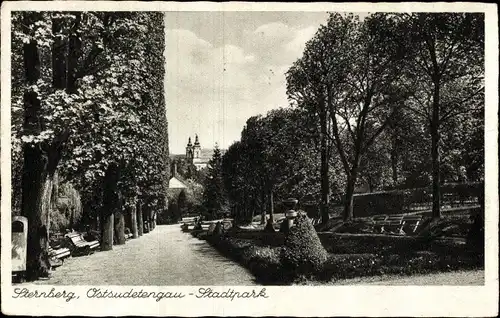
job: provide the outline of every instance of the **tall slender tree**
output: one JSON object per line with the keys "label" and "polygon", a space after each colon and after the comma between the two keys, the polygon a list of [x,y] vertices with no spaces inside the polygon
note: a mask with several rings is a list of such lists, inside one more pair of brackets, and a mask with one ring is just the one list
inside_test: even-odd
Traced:
{"label": "tall slender tree", "polygon": [[400,18],[404,23],[404,31],[411,43],[409,50],[411,57],[408,61],[408,78],[411,83],[410,88],[412,92],[413,102],[409,107],[414,113],[423,117],[428,123],[431,139],[432,187],[432,195],[433,199],[432,212],[433,218],[441,218],[440,188],[441,180],[441,143],[442,127],[445,122],[456,116],[473,112],[484,107],[484,15],[476,13],[438,13],[428,14],[420,13],[418,14],[405,15]]}
{"label": "tall slender tree", "polygon": [[214,148],[214,153],[208,164],[208,172],[205,181],[203,199],[203,205],[207,212],[207,216],[213,219],[216,219],[224,216],[226,205],[226,194],[224,190],[221,165],[222,165],[222,155],[217,143]]}

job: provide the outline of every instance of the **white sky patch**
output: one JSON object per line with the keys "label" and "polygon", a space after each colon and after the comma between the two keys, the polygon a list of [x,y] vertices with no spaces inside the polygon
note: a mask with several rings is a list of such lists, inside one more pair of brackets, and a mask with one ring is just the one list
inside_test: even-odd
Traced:
{"label": "white sky patch", "polygon": [[[239,14],[232,16],[205,12],[195,16],[191,13],[176,12],[175,15],[166,15],[166,91],[167,113],[169,124],[169,142],[170,152],[176,154],[184,153],[188,137],[198,133],[203,148],[211,148],[217,143],[224,149],[240,138],[242,130],[248,118],[276,108],[287,107],[286,84],[285,73],[294,61],[301,57],[305,44],[314,34],[320,25],[326,22],[328,15],[324,13],[304,13],[299,16],[295,13],[284,12],[267,16],[257,12],[249,12],[243,16]],[[209,25],[214,30],[206,30]]]}

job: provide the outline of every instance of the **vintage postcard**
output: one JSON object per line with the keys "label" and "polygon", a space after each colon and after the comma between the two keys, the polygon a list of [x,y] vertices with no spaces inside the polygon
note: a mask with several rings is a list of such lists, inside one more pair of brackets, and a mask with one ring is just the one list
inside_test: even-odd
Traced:
{"label": "vintage postcard", "polygon": [[490,317],[498,316],[498,18],[496,5],[477,3],[313,3],[85,1],[5,1],[1,9],[1,310],[8,315],[153,316],[423,316]]}

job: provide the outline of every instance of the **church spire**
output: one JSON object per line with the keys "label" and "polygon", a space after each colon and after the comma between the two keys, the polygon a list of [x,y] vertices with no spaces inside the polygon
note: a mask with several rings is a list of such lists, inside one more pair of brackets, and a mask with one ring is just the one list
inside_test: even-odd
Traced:
{"label": "church spire", "polygon": [[189,137],[187,146],[189,147],[192,146],[191,137]]}
{"label": "church spire", "polygon": [[194,145],[196,146],[200,146],[199,139],[198,140],[198,136],[196,133],[195,137],[195,141]]}

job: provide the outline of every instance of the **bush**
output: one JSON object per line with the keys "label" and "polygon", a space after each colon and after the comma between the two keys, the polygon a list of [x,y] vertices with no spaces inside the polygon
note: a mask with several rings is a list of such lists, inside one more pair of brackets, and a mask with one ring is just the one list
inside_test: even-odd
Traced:
{"label": "bush", "polygon": [[380,214],[396,214],[401,213],[404,211],[406,203],[405,197],[406,195],[405,191],[386,191],[382,192],[354,195],[354,217],[362,217]]}
{"label": "bush", "polygon": [[323,247],[315,230],[308,218],[304,213],[299,213],[295,221],[295,226],[291,227],[289,232],[285,239],[285,243],[282,252],[282,263],[285,270],[293,277],[297,277],[301,275],[309,275],[317,273],[321,270],[323,265],[327,258],[327,252]]}
{"label": "bush", "polygon": [[81,219],[83,211],[79,192],[75,189],[71,183],[61,183],[56,186],[53,195],[53,205],[50,210],[50,229],[55,232],[63,231],[66,229],[76,228]]}
{"label": "bush", "polygon": [[243,255],[243,262],[248,268],[261,282],[270,283],[284,283],[281,259],[280,257],[281,253],[281,248],[277,247],[265,247],[253,246],[248,248]]}
{"label": "bush", "polygon": [[214,229],[213,234],[213,235],[220,236],[223,234],[223,230],[221,222],[217,222]]}
{"label": "bush", "polygon": [[469,231],[467,235],[467,245],[474,250],[479,251],[479,253],[484,253],[484,244],[485,238],[484,225],[484,218],[482,214],[478,213],[472,217],[473,222],[470,226]]}

